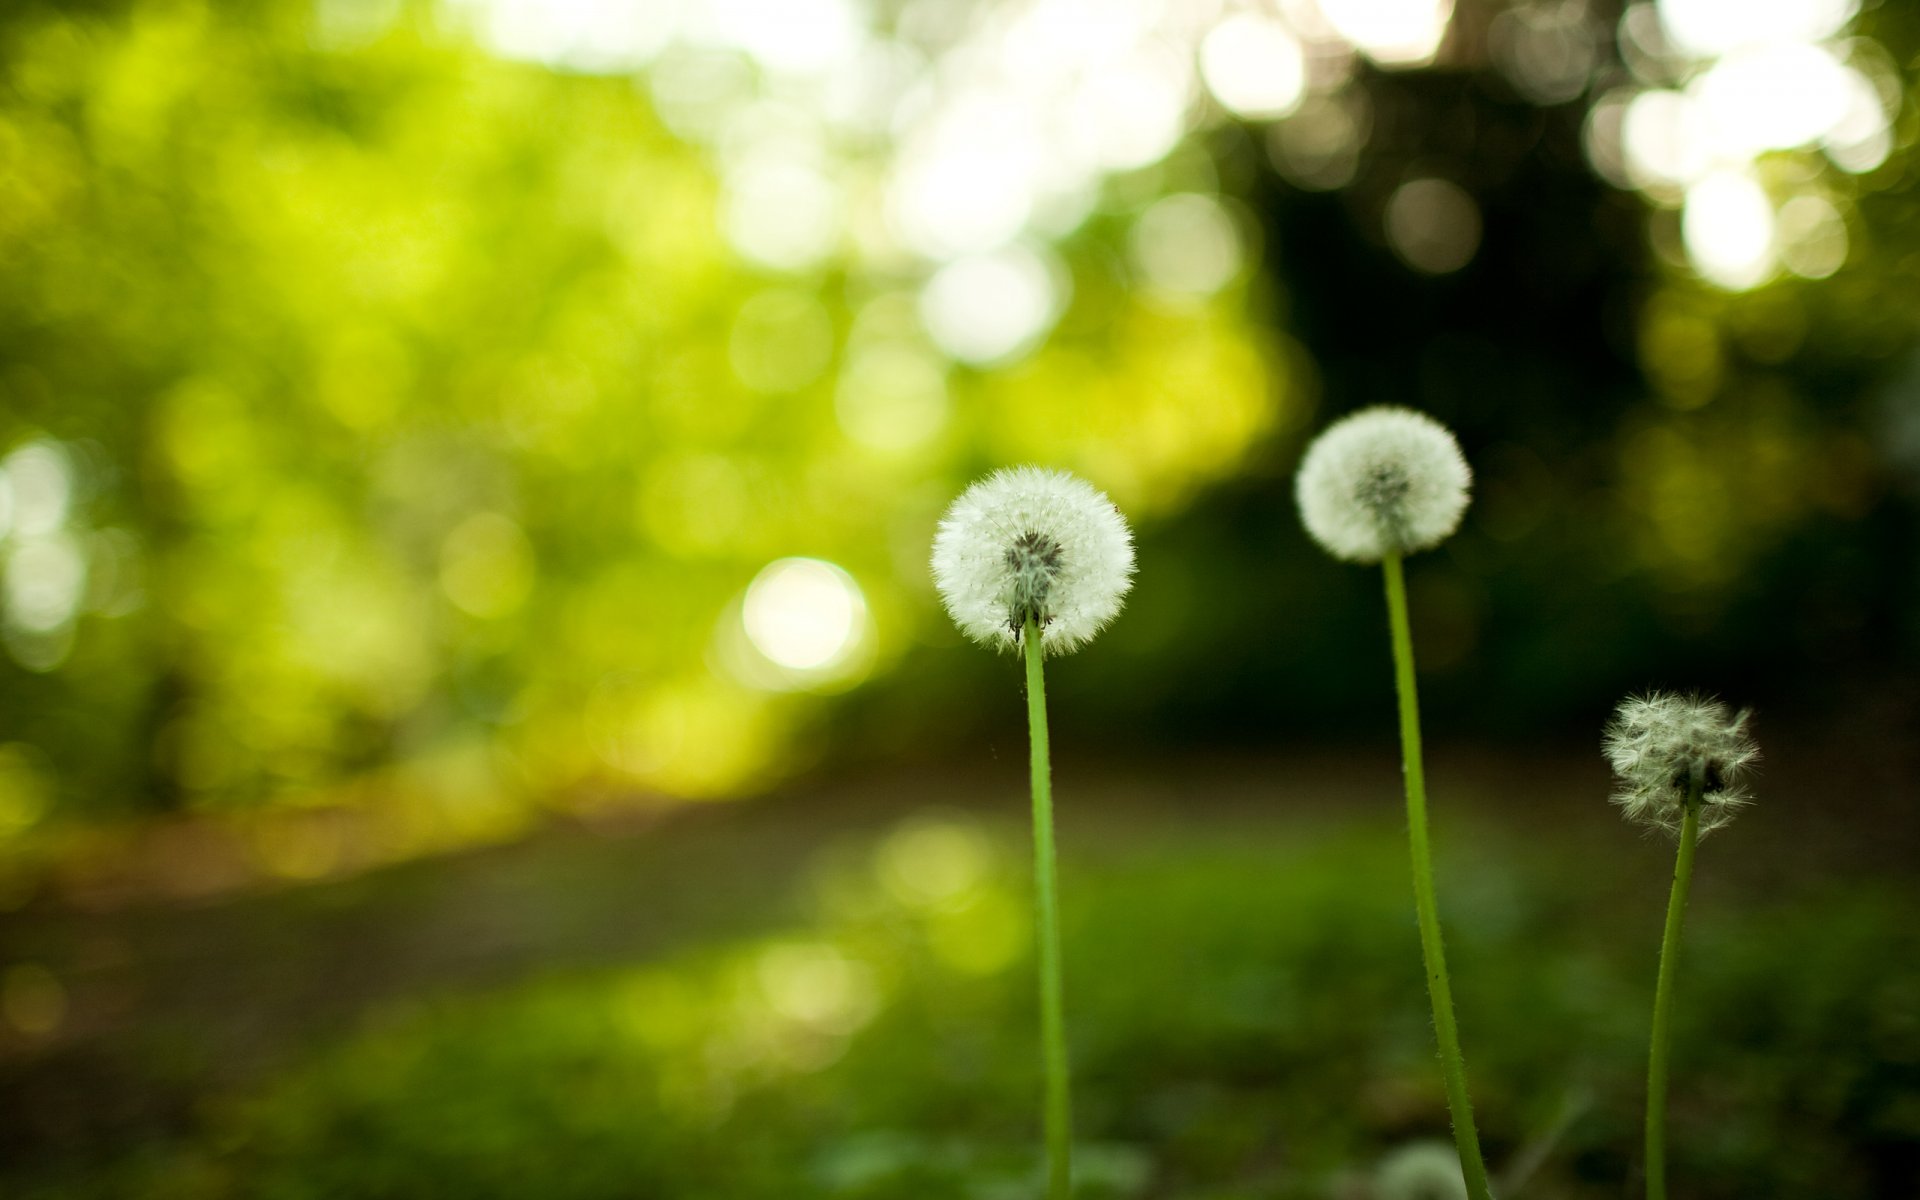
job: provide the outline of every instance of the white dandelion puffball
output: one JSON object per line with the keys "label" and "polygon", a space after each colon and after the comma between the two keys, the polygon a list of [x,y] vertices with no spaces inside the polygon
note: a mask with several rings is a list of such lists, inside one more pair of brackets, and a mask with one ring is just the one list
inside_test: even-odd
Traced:
{"label": "white dandelion puffball", "polygon": [[1403,554],[1436,546],[1457,528],[1468,502],[1471,472],[1451,431],[1423,413],[1400,407],[1380,406],[1362,410],[1332,424],[1310,445],[1296,476],[1296,497],[1307,532],[1337,559],[1365,563],[1378,562],[1390,553]]}
{"label": "white dandelion puffball", "polygon": [[1025,620],[1031,615],[1039,628],[1043,654],[1058,655],[1074,651],[1092,638],[1119,613],[1135,567],[1131,535],[1125,519],[1105,494],[1069,473],[1025,466],[999,470],[964,491],[941,521],[934,540],[931,562],[934,579],[948,612],[967,637],[997,648],[1019,650]]}
{"label": "white dandelion puffball", "polygon": [[1760,754],[1747,729],[1750,709],[1732,715],[1724,704],[1708,697],[1656,692],[1622,701],[1605,732],[1604,751],[1619,781],[1612,799],[1627,818],[1670,833],[1680,830],[1694,770],[1698,768],[1703,782],[1698,825],[1702,835],[1726,824],[1751,798],[1743,779]]}
{"label": "white dandelion puffball", "polygon": [[1452,1144],[1435,1140],[1423,1140],[1402,1146],[1385,1157],[1376,1168],[1373,1179],[1375,1200],[1467,1200],[1468,1194],[1458,1152]]}

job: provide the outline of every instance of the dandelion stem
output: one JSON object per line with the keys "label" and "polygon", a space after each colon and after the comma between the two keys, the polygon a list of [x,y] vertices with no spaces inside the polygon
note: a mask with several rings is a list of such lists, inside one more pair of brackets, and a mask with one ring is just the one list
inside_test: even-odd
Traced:
{"label": "dandelion stem", "polygon": [[1665,1155],[1665,1122],[1673,992],[1683,917],[1688,895],[1698,831],[1704,772],[1698,763],[1691,772],[1661,950],[1654,1008],[1649,1060],[1646,1110],[1645,1147],[1646,1193],[1648,1200],[1666,1200]]}
{"label": "dandelion stem", "polygon": [[1453,1131],[1470,1200],[1490,1200],[1491,1193],[1471,1110],[1437,911],[1431,859],[1414,664],[1401,559],[1396,552],[1382,556],[1394,656],[1407,805],[1410,848],[1417,917],[1428,986]]}
{"label": "dandelion stem", "polygon": [[1064,1032],[1063,995],[1048,738],[1040,631],[1035,620],[1029,616],[1023,628],[1022,648],[1025,659],[1031,748],[1031,774],[1036,914],[1043,1063],[1045,1076],[1044,1123],[1048,1155],[1048,1200],[1068,1200],[1071,1187],[1071,1119],[1068,1063]]}

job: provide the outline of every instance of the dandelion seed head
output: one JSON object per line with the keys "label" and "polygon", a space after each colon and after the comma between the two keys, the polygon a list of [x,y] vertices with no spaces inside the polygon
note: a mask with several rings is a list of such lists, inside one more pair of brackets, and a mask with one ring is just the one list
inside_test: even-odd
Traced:
{"label": "dandelion seed head", "polygon": [[1618,778],[1613,800],[1627,818],[1652,828],[1673,832],[1680,830],[1693,774],[1697,768],[1703,782],[1698,826],[1702,836],[1728,823],[1752,798],[1744,780],[1760,753],[1747,728],[1751,710],[1733,713],[1721,702],[1706,696],[1656,692],[1622,701],[1604,734],[1604,752]]}
{"label": "dandelion seed head", "polygon": [[1399,1147],[1382,1159],[1374,1173],[1373,1194],[1376,1200],[1467,1200],[1468,1193],[1458,1152],[1451,1144],[1435,1140],[1423,1140]]}
{"label": "dandelion seed head", "polygon": [[1310,446],[1296,476],[1296,497],[1306,529],[1330,553],[1343,560],[1367,563],[1380,561],[1387,553],[1407,553],[1436,546],[1457,528],[1468,502],[1471,472],[1451,431],[1425,414],[1393,405],[1364,409],[1330,425]]}
{"label": "dandelion seed head", "polygon": [[1028,616],[1039,626],[1042,652],[1051,655],[1067,654],[1089,641],[1120,612],[1135,567],[1132,537],[1125,519],[1103,493],[1069,473],[1028,466],[1000,470],[965,490],[941,521],[933,543],[932,572],[945,607],[961,630],[978,643],[1018,651]]}

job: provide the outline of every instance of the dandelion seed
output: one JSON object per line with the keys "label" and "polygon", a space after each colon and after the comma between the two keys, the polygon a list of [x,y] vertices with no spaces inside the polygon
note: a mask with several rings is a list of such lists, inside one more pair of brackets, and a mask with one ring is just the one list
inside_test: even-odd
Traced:
{"label": "dandelion seed", "polygon": [[1132,538],[1125,519],[1103,493],[1070,474],[1030,466],[1000,470],[969,488],[954,502],[940,525],[933,544],[932,571],[946,608],[963,633],[985,645],[1018,650],[1028,618],[1037,625],[1044,654],[1058,656],[1080,648],[1120,612],[1134,569]]}
{"label": "dandelion seed", "polygon": [[1731,714],[1726,705],[1709,697],[1658,692],[1622,701],[1604,735],[1604,751],[1619,781],[1612,799],[1628,819],[1674,834],[1681,829],[1694,771],[1700,773],[1699,830],[1701,836],[1727,824],[1752,798],[1744,780],[1760,753],[1748,731],[1750,709]]}
{"label": "dandelion seed", "polygon": [[1329,426],[1311,445],[1296,476],[1296,498],[1308,532],[1337,559],[1366,563],[1381,561],[1389,554],[1404,554],[1435,546],[1457,529],[1468,502],[1472,474],[1451,431],[1430,417],[1406,408],[1383,406],[1364,409]]}

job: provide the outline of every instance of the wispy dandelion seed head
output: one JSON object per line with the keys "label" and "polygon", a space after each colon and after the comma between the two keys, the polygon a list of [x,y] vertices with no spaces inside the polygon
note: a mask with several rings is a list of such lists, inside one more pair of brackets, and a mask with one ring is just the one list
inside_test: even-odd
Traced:
{"label": "wispy dandelion seed head", "polygon": [[1703,835],[1726,824],[1752,799],[1745,780],[1760,753],[1747,728],[1751,710],[1731,713],[1725,704],[1709,697],[1658,692],[1622,701],[1604,735],[1604,752],[1618,778],[1613,800],[1626,817],[1654,829],[1679,831],[1694,770],[1699,770],[1703,782],[1698,830]]}
{"label": "wispy dandelion seed head", "polygon": [[1359,411],[1329,426],[1310,446],[1296,476],[1296,497],[1306,529],[1330,553],[1343,560],[1366,563],[1378,562],[1389,552],[1405,554],[1437,545],[1457,528],[1468,502],[1472,474],[1451,431],[1432,418],[1404,407],[1380,406]]}
{"label": "wispy dandelion seed head", "polygon": [[1026,618],[1031,616],[1038,624],[1043,654],[1068,654],[1090,640],[1118,614],[1131,584],[1135,555],[1126,519],[1103,493],[1068,473],[1027,466],[1000,470],[969,488],[953,504],[941,522],[933,544],[932,571],[946,609],[963,632],[978,642],[1011,651],[1019,649]]}

